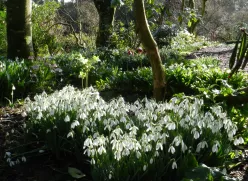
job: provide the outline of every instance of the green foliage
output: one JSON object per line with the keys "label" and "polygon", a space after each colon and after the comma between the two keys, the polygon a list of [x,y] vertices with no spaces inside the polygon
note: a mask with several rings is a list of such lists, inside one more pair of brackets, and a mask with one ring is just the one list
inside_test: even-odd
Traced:
{"label": "green foliage", "polygon": [[12,99],[12,86],[14,85],[15,88],[14,93],[14,99],[26,97],[29,93],[34,92],[41,92],[45,90],[49,92],[52,90],[53,85],[57,85],[56,82],[57,81],[56,76],[56,70],[53,69],[50,64],[48,64],[45,62],[33,62],[33,64],[30,60],[26,60],[18,61],[20,60],[13,61],[4,59],[0,59],[0,85],[2,88],[0,97],[0,101],[4,103],[4,99]]}
{"label": "green foliage", "polygon": [[6,10],[4,9],[5,10],[0,10],[0,41],[1,39],[0,44],[0,55],[6,55],[7,49],[7,42],[6,27]]}
{"label": "green foliage", "polygon": [[111,43],[116,46],[115,47],[119,49],[123,49],[127,47],[129,47],[136,48],[140,42],[139,42],[137,33],[135,31],[135,25],[134,21],[130,21],[128,24],[128,25],[123,23],[122,21],[116,21],[115,23],[114,30],[111,36]]}
{"label": "green foliage", "polygon": [[185,55],[185,54],[193,52],[202,48],[205,46],[212,46],[215,44],[212,42],[207,41],[204,37],[194,37],[196,36],[192,34],[185,30],[183,31],[179,31],[179,32],[176,37],[175,37],[172,39],[171,48],[180,52],[180,53]]}
{"label": "green foliage", "polygon": [[[218,66],[218,60],[211,58],[204,57],[195,60],[187,61],[181,59],[184,63],[177,64],[173,64],[167,67],[166,68],[166,77],[168,93],[171,95],[180,93],[184,93],[187,95],[197,95],[209,100],[214,101],[215,97],[221,95],[225,96],[234,94],[236,90],[243,87],[247,85],[246,76],[241,73],[237,74],[230,78],[228,78],[229,72],[221,70]],[[97,85],[100,90],[105,88],[112,89],[125,92],[142,92],[147,95],[151,95],[152,87],[152,70],[148,67],[140,67],[134,70],[124,69],[125,67],[120,66],[116,63],[123,63],[114,61],[104,65],[104,62],[101,62],[100,66],[95,69],[90,76],[95,77],[92,80],[97,81]],[[173,58],[171,61],[174,62]]]}
{"label": "green foliage", "polygon": [[239,179],[232,178],[228,176],[227,177],[226,171],[220,171],[220,169],[213,167],[209,167],[204,164],[201,164],[201,165],[189,171],[185,174],[185,178],[181,181],[236,181]]}
{"label": "green foliage", "polygon": [[[65,54],[43,59],[38,61],[23,60],[21,61],[18,60],[14,61],[3,59],[0,60],[0,85],[2,88],[0,95],[0,102],[6,102],[3,100],[7,99],[12,100],[12,86],[14,85],[16,89],[14,91],[14,100],[25,97],[30,94],[33,94],[44,91],[51,92],[57,89],[61,88],[67,84],[71,84],[81,88],[81,79],[85,77],[85,74],[89,72],[93,68],[93,64],[99,61],[98,57],[94,56],[87,58],[82,57],[81,53],[72,53],[70,54]],[[79,75],[81,75],[80,79]]]}
{"label": "green foliage", "polygon": [[56,24],[55,20],[57,11],[60,6],[60,4],[54,1],[45,1],[44,4],[39,5],[34,3],[33,7],[32,18],[33,43],[34,47],[35,55],[43,57],[45,55],[49,55],[53,54],[59,50],[58,43],[57,43],[60,37],[59,38],[59,33],[61,30],[61,26],[58,25],[54,25]]}
{"label": "green foliage", "polygon": [[[236,138],[234,134],[237,128],[226,116],[219,105],[214,105],[205,113],[203,100],[191,97],[173,98],[170,102],[164,103],[156,103],[155,101],[144,99],[131,104],[125,102],[122,98],[114,99],[109,102],[105,102],[99,95],[97,91],[91,88],[85,89],[81,91],[69,86],[64,88],[60,91],[56,91],[50,95],[44,94],[34,96],[34,102],[26,98],[25,105],[25,110],[28,116],[28,120],[24,129],[26,136],[26,141],[31,142],[38,140],[46,145],[37,145],[50,150],[59,157],[61,153],[72,154],[76,154],[83,159],[86,155],[91,160],[93,180],[127,180],[144,180],[145,177],[151,180],[158,180],[162,179],[173,180],[180,180],[183,175],[190,169],[197,167],[199,162],[209,162],[208,158],[212,155],[216,156],[213,164],[218,164],[220,160],[228,155],[232,142],[239,140],[238,144],[242,144],[241,138]],[[13,155],[8,157],[8,162],[13,163],[18,158]],[[31,150],[29,150],[21,156],[27,157]],[[182,172],[180,176],[173,173],[177,172],[178,167],[178,172]]]}

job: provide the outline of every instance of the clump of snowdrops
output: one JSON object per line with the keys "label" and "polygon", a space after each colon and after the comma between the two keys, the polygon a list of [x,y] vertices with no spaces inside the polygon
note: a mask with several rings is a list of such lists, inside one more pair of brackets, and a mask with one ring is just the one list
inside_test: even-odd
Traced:
{"label": "clump of snowdrops", "polygon": [[79,149],[82,155],[87,155],[91,161],[92,169],[92,176],[94,180],[141,180],[146,176],[154,180],[161,178],[167,173],[176,172],[181,169],[181,165],[188,155],[193,156],[200,162],[210,155],[217,155],[224,158],[231,150],[232,144],[238,145],[243,143],[243,139],[235,137],[237,129],[236,125],[232,123],[220,106],[213,106],[207,111],[203,110],[203,100],[195,98],[172,98],[169,102],[157,103],[153,100],[144,99],[131,103],[126,103],[122,97],[106,102],[100,97],[98,92],[91,87],[85,89],[81,91],[70,86],[66,86],[61,91],[57,91],[50,95],[43,93],[34,97],[34,101],[27,99],[25,103],[25,109],[29,119],[26,126],[26,132],[30,134],[35,134],[39,140],[45,140],[48,149],[58,152],[69,150],[73,153],[75,148]]}

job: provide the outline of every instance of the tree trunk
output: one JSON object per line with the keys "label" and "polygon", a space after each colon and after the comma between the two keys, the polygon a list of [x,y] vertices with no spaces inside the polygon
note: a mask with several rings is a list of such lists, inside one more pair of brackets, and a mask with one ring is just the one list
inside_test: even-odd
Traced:
{"label": "tree trunk", "polygon": [[96,45],[98,47],[107,47],[111,44],[110,39],[112,32],[114,24],[114,22],[115,8],[112,8],[111,5],[111,0],[94,0],[94,3],[99,15],[99,28],[97,36]]}
{"label": "tree trunk", "polygon": [[141,42],[146,50],[149,59],[152,67],[153,77],[153,95],[156,100],[157,101],[161,101],[164,99],[165,93],[165,73],[162,64],[157,45],[151,34],[148,23],[146,18],[144,4],[143,0],[134,0],[134,9],[136,21],[136,31],[138,34],[140,38]]}
{"label": "tree trunk", "polygon": [[32,0],[9,0],[6,2],[7,8],[7,40],[8,44],[7,53],[7,58],[14,60],[17,57],[26,59],[33,55],[32,34],[31,22]]}

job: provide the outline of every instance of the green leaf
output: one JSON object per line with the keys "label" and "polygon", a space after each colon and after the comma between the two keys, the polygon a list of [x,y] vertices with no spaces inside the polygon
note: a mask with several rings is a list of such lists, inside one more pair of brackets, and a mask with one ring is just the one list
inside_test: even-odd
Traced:
{"label": "green leaf", "polygon": [[244,69],[248,62],[248,46],[247,49],[246,54],[242,67],[242,69]]}
{"label": "green leaf", "polygon": [[232,69],[235,62],[237,56],[237,52],[240,38],[241,38],[241,35],[240,35],[236,43],[232,53],[231,57],[229,61],[229,68]]}
{"label": "green leaf", "polygon": [[190,21],[188,21],[188,27],[191,27],[192,26],[192,22]]}
{"label": "green leaf", "polygon": [[247,37],[246,33],[243,32],[242,34],[243,34],[241,42],[241,45],[239,49],[238,57],[237,62],[231,73],[233,74],[234,73],[238,71],[241,66],[243,62],[243,58],[244,58],[247,46],[246,45],[246,41]]}
{"label": "green leaf", "polygon": [[86,176],[86,175],[81,172],[81,171],[77,169],[72,167],[68,167],[68,173],[74,178],[79,179]]}
{"label": "green leaf", "polygon": [[241,60],[245,53],[246,43],[246,39],[247,37],[245,33],[243,33],[242,40],[241,39],[241,44],[239,52],[238,59]]}

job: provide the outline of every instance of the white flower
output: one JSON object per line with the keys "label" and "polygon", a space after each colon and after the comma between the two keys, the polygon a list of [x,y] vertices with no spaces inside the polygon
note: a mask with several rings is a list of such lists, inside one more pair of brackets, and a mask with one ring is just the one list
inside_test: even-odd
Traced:
{"label": "white flower", "polygon": [[75,127],[80,125],[80,123],[76,120],[71,124],[71,128],[74,129]]}
{"label": "white flower", "polygon": [[175,130],[176,126],[177,125],[173,122],[169,122],[168,124],[167,122],[166,128],[167,126],[168,130]]}
{"label": "white flower", "polygon": [[109,174],[109,180],[111,180],[112,176],[113,175]]}
{"label": "white flower", "polygon": [[158,149],[163,150],[163,146],[161,142],[157,142],[156,147],[156,151],[160,150]]}
{"label": "white flower", "polygon": [[153,159],[151,157],[150,162],[151,165],[153,163]]}
{"label": "white flower", "polygon": [[97,151],[98,151],[99,155],[103,154],[101,153],[106,153],[106,149],[102,146],[100,146]]}
{"label": "white flower", "polygon": [[187,146],[186,145],[183,141],[183,139],[181,143],[181,148],[183,153],[187,150]]}
{"label": "white flower", "polygon": [[27,115],[27,113],[25,111],[21,113],[22,117],[26,117]]}
{"label": "white flower", "polygon": [[172,164],[172,169],[177,169],[177,164],[174,160]]}
{"label": "white flower", "polygon": [[14,161],[10,161],[9,166],[10,164],[10,168],[11,167],[15,165],[15,162]]}
{"label": "white flower", "polygon": [[214,93],[215,94],[220,94],[220,90],[215,89],[211,91]]}
{"label": "white flower", "polygon": [[26,162],[26,159],[23,155],[21,159],[23,162]]}
{"label": "white flower", "polygon": [[143,167],[143,171],[146,171],[147,167],[145,164]]}
{"label": "white flower", "polygon": [[168,150],[169,153],[170,151],[173,155],[175,152],[175,148],[172,146],[170,146]]}
{"label": "white flower", "polygon": [[198,131],[195,131],[194,134],[194,139],[198,139],[200,135]]}
{"label": "white flower", "polygon": [[126,119],[123,115],[120,120],[120,122],[126,123],[127,120]]}
{"label": "white flower", "polygon": [[36,118],[36,119],[40,120],[41,119],[43,115],[42,112],[39,112]]}
{"label": "white flower", "polygon": [[173,143],[176,145],[174,146],[179,146],[181,142],[181,137],[180,136],[176,136],[173,141]]}
{"label": "white flower", "polygon": [[234,145],[236,145],[234,146],[239,145],[244,143],[244,139],[241,137],[240,136],[237,140],[237,137],[234,141]]}
{"label": "white flower", "polygon": [[138,151],[137,150],[136,155],[136,156],[138,160],[141,156],[141,153]]}
{"label": "white flower", "polygon": [[70,121],[70,117],[67,115],[64,120],[65,122],[69,122]]}
{"label": "white flower", "polygon": [[196,151],[197,152],[199,153],[201,149],[205,149],[203,148],[208,147],[208,145],[206,141],[201,141],[203,142],[198,143]]}
{"label": "white flower", "polygon": [[5,156],[11,157],[11,152],[7,152],[6,151]]}
{"label": "white flower", "polygon": [[73,139],[74,134],[73,136],[73,132],[70,131],[67,135],[67,138],[72,137]]}
{"label": "white flower", "polygon": [[212,152],[215,153],[216,152],[217,153],[218,152],[218,148],[220,145],[218,141],[215,141],[215,143],[212,148]]}
{"label": "white flower", "polygon": [[15,164],[19,164],[20,162],[20,160],[18,158],[15,162]]}
{"label": "white flower", "polygon": [[95,162],[94,158],[92,158],[91,163],[93,166],[95,163]]}

